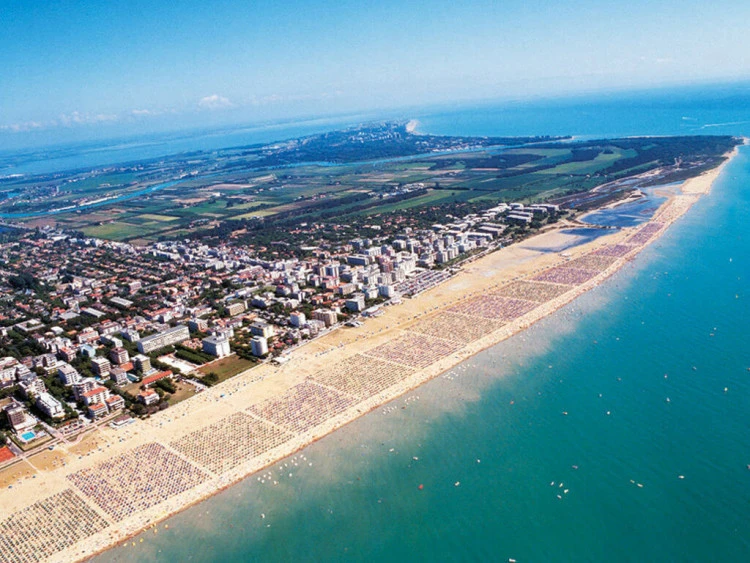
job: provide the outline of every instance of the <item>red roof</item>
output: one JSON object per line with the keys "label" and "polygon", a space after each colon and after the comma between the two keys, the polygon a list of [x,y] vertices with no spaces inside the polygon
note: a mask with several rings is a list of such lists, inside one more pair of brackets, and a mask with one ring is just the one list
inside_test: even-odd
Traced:
{"label": "red roof", "polygon": [[6,446],[7,447],[4,447],[0,448],[0,463],[10,460],[15,457],[11,450]]}
{"label": "red roof", "polygon": [[148,377],[144,378],[141,383],[144,385],[148,385],[157,381],[165,377],[171,377],[173,373],[169,370],[163,371]]}
{"label": "red roof", "polygon": [[96,388],[95,388],[87,392],[83,393],[83,396],[88,398],[96,395],[103,392],[107,392],[109,390],[105,387],[101,386]]}

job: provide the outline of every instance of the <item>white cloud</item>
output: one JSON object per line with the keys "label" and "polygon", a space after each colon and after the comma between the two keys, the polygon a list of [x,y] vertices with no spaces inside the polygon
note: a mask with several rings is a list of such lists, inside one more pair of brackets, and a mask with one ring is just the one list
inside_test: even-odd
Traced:
{"label": "white cloud", "polygon": [[88,113],[76,111],[61,114],[55,119],[47,121],[32,121],[4,124],[0,124],[0,132],[20,133],[43,129],[51,129],[59,127],[64,127],[68,128],[86,125],[118,123],[136,119],[156,117],[166,113],[176,113],[176,110],[162,110],[135,109],[120,113]]}
{"label": "white cloud", "polygon": [[204,97],[198,102],[198,106],[202,109],[213,110],[228,109],[234,107],[234,104],[227,98],[218,94],[214,94],[209,96]]}
{"label": "white cloud", "polygon": [[331,92],[323,92],[315,94],[292,94],[288,95],[276,94],[272,94],[261,97],[253,97],[249,99],[248,104],[252,106],[260,106],[274,104],[303,102],[308,101],[321,101],[342,96],[343,92],[339,90]]}
{"label": "white cloud", "polygon": [[31,130],[41,129],[45,127],[45,123],[34,121],[27,121],[29,122],[16,123],[0,125],[0,131],[3,131],[15,133],[33,131]]}
{"label": "white cloud", "polygon": [[658,65],[670,65],[676,61],[671,57],[665,56],[656,56],[650,57],[644,56],[640,56],[639,59],[642,62]]}
{"label": "white cloud", "polygon": [[343,92],[335,90],[328,92],[321,92],[313,94],[280,94],[276,93],[263,96],[254,96],[243,99],[238,103],[218,94],[214,94],[201,98],[192,109],[161,108],[159,109],[135,108],[116,113],[93,113],[77,111],[62,113],[56,118],[43,121],[30,121],[4,124],[0,123],[0,133],[20,133],[43,129],[47,130],[60,127],[69,128],[91,125],[104,125],[118,123],[132,123],[147,119],[156,119],[168,115],[190,114],[205,111],[217,111],[245,107],[268,106],[312,101],[327,100],[342,96]]}
{"label": "white cloud", "polygon": [[[75,111],[68,114],[60,114],[57,124],[68,127],[73,125],[90,124],[118,121],[119,117],[114,114],[91,114]],[[54,125],[55,123],[50,124]]]}

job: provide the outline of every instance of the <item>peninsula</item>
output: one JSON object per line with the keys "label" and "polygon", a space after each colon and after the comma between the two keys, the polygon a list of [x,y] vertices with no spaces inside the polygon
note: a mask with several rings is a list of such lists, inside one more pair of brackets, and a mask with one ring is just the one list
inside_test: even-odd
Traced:
{"label": "peninsula", "polygon": [[[519,332],[604,281],[656,239],[706,192],[741,140],[728,137],[636,138],[573,143],[568,139],[453,139],[414,135],[405,124],[386,124],[367,130],[383,153],[355,152],[351,145],[362,142],[362,130],[233,151],[228,159],[253,160],[221,172],[208,155],[183,155],[166,176],[149,169],[150,181],[183,183],[162,188],[154,199],[121,197],[144,188],[135,163],[118,170],[22,180],[39,188],[32,199],[19,195],[10,205],[22,209],[3,241],[3,283],[16,300],[4,309],[3,409],[9,446],[0,458],[0,561],[77,561],[115,545],[127,546],[130,536],[242,479],[425,382],[480,351]],[[582,226],[581,213],[638,195],[638,189],[683,182],[646,221],[582,242],[569,228]],[[82,203],[71,191],[58,200],[60,186],[87,181],[102,205],[84,213],[46,212]],[[119,189],[96,183],[116,173],[129,175]],[[25,194],[13,180],[7,183],[9,191]]]}

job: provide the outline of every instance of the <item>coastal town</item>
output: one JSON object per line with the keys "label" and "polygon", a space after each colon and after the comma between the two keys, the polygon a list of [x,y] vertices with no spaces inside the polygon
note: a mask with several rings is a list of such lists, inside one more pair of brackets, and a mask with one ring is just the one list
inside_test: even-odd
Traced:
{"label": "coastal town", "polygon": [[[0,276],[4,297],[0,304],[0,473],[4,508],[0,520],[0,560],[18,562],[80,559],[102,550],[292,453],[349,422],[415,388],[481,350],[515,334],[562,307],[621,268],[676,220],[707,190],[726,156],[720,154],[648,169],[636,177],[645,184],[692,173],[692,177],[647,220],[625,230],[581,222],[582,209],[643,198],[635,183],[612,179],[599,191],[519,201],[450,202],[425,214],[396,208],[352,238],[340,217],[310,224],[286,215],[285,221],[298,221],[294,243],[267,245],[252,238],[265,226],[262,219],[216,225],[209,235],[139,244],[96,237],[55,224],[14,226],[0,233]],[[572,232],[582,227],[598,234],[582,244]],[[394,197],[410,194],[411,184],[395,186]],[[413,189],[424,196],[423,184]]]}
{"label": "coastal town", "polygon": [[126,424],[132,416],[145,416],[166,408],[263,361],[284,362],[289,351],[301,343],[343,326],[356,326],[406,297],[414,296],[448,279],[464,261],[494,250],[512,241],[508,229],[558,219],[560,207],[550,204],[526,205],[504,204],[417,232],[407,228],[392,238],[356,239],[332,248],[313,250],[309,259],[260,260],[250,250],[228,244],[217,248],[187,240],[159,243],[144,247],[92,238],[78,238],[54,229],[41,229],[0,246],[1,272],[13,297],[3,303],[0,335],[5,353],[0,374],[4,419],[1,427],[11,452],[18,454],[74,437],[94,424]]}
{"label": "coastal town", "polygon": [[[356,346],[329,348],[337,337],[331,332],[320,337],[324,350],[307,353],[308,363],[275,366],[261,365],[145,420],[127,425],[116,419],[87,450],[74,445],[67,451],[79,451],[77,458],[68,454],[53,461],[49,470],[20,478],[2,492],[7,517],[0,522],[0,551],[4,561],[15,562],[80,560],[121,541],[122,548],[137,546],[128,537],[158,523],[161,519],[290,454],[350,421],[424,383],[482,349],[519,332],[599,284],[635,256],[693,204],[701,192],[686,191],[662,207],[652,220],[637,228],[614,233],[567,256],[526,251],[528,262],[514,268],[501,267],[502,276],[476,279],[476,272],[459,271],[454,278],[464,284],[474,278],[473,290],[440,296],[437,286],[367,322],[390,323]],[[516,244],[480,258],[471,268],[497,268]],[[180,325],[155,334],[158,345],[185,333]],[[711,177],[700,177],[701,191],[710,188]],[[554,232],[535,237],[557,237]],[[108,353],[110,365],[117,363]],[[156,381],[165,376],[157,371]]]}
{"label": "coastal town", "polygon": [[0,81],[0,563],[612,562],[750,561],[750,189],[750,3],[571,1],[290,2],[120,0],[10,1],[0,2],[2,73]]}

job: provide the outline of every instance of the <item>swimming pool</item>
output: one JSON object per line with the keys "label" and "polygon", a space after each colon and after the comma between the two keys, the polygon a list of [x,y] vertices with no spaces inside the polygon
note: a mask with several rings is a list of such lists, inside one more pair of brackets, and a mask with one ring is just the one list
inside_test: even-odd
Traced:
{"label": "swimming pool", "polygon": [[31,431],[24,432],[26,433],[21,434],[21,438],[24,442],[28,442],[32,440],[36,437],[35,433]]}

